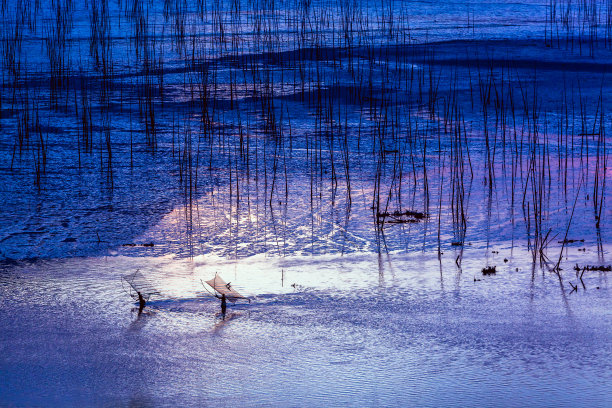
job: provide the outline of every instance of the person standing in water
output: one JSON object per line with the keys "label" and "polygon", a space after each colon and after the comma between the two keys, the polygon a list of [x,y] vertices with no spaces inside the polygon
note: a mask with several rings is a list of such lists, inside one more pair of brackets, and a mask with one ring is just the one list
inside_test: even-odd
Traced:
{"label": "person standing in water", "polygon": [[221,299],[221,310],[223,315],[225,315],[226,311],[226,306],[227,306],[226,302],[226,298],[225,294],[222,294]]}
{"label": "person standing in water", "polygon": [[138,314],[140,315],[142,312],[145,306],[146,302],[144,298],[140,292],[137,292],[138,296],[139,304],[139,310]]}

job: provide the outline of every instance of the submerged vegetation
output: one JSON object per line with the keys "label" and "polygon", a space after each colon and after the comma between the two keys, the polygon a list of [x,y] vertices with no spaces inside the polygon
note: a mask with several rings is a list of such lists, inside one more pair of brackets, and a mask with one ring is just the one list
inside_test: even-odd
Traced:
{"label": "submerged vegetation", "polygon": [[[335,251],[364,250],[392,251],[425,248],[453,250],[459,267],[466,241],[505,241],[529,247],[535,263],[559,273],[556,242],[561,242],[561,260],[569,231],[578,230],[600,255],[609,233],[601,229],[610,215],[607,208],[610,117],[608,107],[611,84],[606,75],[612,60],[612,0],[527,2],[510,13],[500,4],[426,5],[416,8],[398,1],[233,0],[229,2],[170,0],[91,0],[82,3],[69,0],[2,0],[0,116],[3,195],[10,216],[2,220],[4,257],[43,256],[39,240],[75,243],[59,253],[83,254],[99,251],[101,241],[117,248],[139,234],[175,205],[184,204],[185,240],[190,254],[206,251],[202,245],[224,230],[225,253],[236,256],[269,251],[280,254]],[[42,220],[53,220],[38,231],[31,231]],[[504,30],[489,27],[507,21]],[[26,220],[14,230],[13,219]],[[325,235],[332,244],[315,242]],[[66,208],[74,212],[66,221]]]}

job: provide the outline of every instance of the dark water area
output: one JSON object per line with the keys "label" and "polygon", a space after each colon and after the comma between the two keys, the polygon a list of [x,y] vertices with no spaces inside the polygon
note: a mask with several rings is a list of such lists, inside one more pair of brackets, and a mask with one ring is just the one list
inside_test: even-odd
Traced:
{"label": "dark water area", "polygon": [[[19,259],[103,255],[139,239],[168,212],[180,206],[193,207],[201,197],[224,195],[214,205],[226,213],[228,207],[265,209],[257,228],[299,216],[303,227],[314,224],[315,205],[337,213],[335,222],[355,220],[376,235],[377,213],[413,211],[428,213],[430,245],[442,244],[483,238],[482,216],[494,202],[499,219],[488,224],[513,225],[500,231],[504,239],[521,238],[526,241],[564,234],[576,195],[580,193],[576,217],[584,228],[575,234],[593,246],[609,240],[609,229],[594,228],[606,216],[608,125],[610,46],[605,3],[585,9],[566,3],[483,3],[462,2],[449,4],[388,2],[380,9],[368,2],[298,3],[233,2],[233,8],[219,3],[150,2],[58,1],[50,4],[5,1],[3,38],[2,135],[0,154],[4,204],[0,222],[1,257]],[[183,246],[209,239],[190,226]],[[552,10],[564,12],[562,20],[551,22],[546,15]],[[203,252],[196,251],[177,251],[183,257]],[[452,215],[452,219],[436,221],[436,215]],[[199,216],[194,225],[211,221]]]}
{"label": "dark water area", "polygon": [[[0,406],[222,405],[610,406],[610,244],[612,240],[609,174],[612,43],[612,4],[609,0],[504,2],[302,1],[62,0],[47,2],[2,0],[0,38],[0,294]],[[251,304],[233,305],[223,321],[217,302],[200,283],[217,272],[253,298]],[[158,291],[140,316],[120,277],[139,270]]]}

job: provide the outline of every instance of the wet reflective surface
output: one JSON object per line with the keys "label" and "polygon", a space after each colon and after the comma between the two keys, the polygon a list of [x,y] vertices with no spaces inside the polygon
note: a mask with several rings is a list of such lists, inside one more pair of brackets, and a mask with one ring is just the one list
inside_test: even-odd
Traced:
{"label": "wet reflective surface", "polygon": [[[294,0],[183,1],[7,0],[1,5],[0,57],[0,406],[589,406],[612,406],[612,302],[609,271],[582,271],[581,267],[610,265],[611,126],[612,10],[609,2],[488,1],[441,2]],[[226,315],[201,282],[217,273],[253,301],[229,306]],[[140,313],[122,276],[138,271],[158,291]]]}
{"label": "wet reflective surface", "polygon": [[[463,405],[506,406],[547,405],[553,400],[556,406],[605,406],[610,404],[612,337],[611,300],[608,275],[595,271],[582,276],[587,289],[570,295],[555,274],[532,273],[519,254],[490,277],[480,274],[480,263],[470,259],[468,249],[462,271],[458,271],[451,256],[443,256],[442,263],[425,255],[399,256],[352,255],[343,257],[289,257],[285,259],[258,257],[236,262],[198,256],[192,261],[163,258],[134,258],[118,257],[48,261],[5,268],[0,279],[1,373],[0,404],[33,405],[300,405]],[[164,293],[151,300],[140,317],[120,278],[121,274],[138,266],[152,284]],[[252,303],[230,305],[224,319],[218,302],[199,283],[217,271],[238,290],[252,297]]]}

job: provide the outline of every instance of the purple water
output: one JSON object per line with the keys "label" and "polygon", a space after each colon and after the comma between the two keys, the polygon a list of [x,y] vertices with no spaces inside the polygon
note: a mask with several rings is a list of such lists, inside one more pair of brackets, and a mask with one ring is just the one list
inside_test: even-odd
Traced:
{"label": "purple water", "polygon": [[[0,363],[0,405],[14,406],[389,405],[424,406],[611,406],[611,323],[610,271],[582,271],[580,267],[610,265],[609,153],[612,30],[611,1],[573,2],[232,1],[73,1],[2,1],[0,116]],[[217,302],[200,283],[217,273],[253,300],[250,304],[230,305],[224,320]],[[141,316],[121,277],[139,269],[157,290]],[[497,266],[495,275],[483,275],[485,266]]]}

